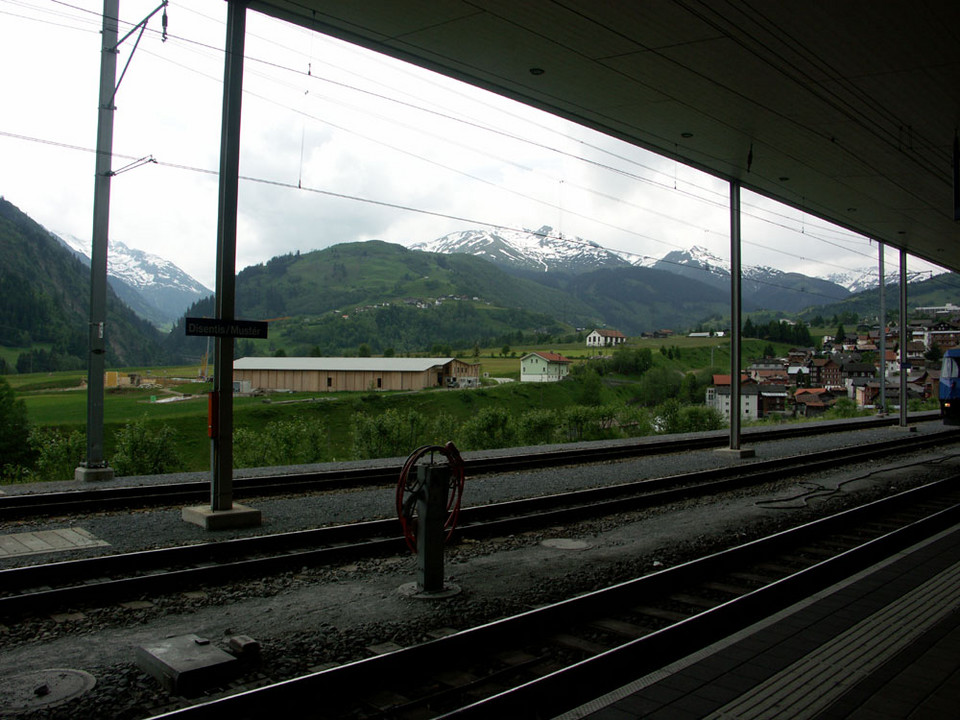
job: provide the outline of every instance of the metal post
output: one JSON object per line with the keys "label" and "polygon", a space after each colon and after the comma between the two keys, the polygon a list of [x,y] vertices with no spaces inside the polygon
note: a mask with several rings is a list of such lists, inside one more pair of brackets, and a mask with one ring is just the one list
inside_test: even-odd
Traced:
{"label": "metal post", "polygon": [[741,401],[740,396],[741,386],[740,375],[741,353],[741,263],[740,250],[741,234],[740,211],[740,184],[736,181],[730,181],[730,212],[731,282],[731,324],[730,367],[731,377],[730,400],[730,450],[740,450]]}
{"label": "metal post", "polygon": [[86,459],[75,471],[75,480],[110,480],[115,475],[104,458],[103,440],[104,398],[104,383],[106,336],[107,258],[108,242],[110,193],[112,171],[112,144],[115,107],[113,103],[116,81],[119,0],[103,0],[102,39],[97,142],[91,259],[91,278],[87,410],[87,438]]}
{"label": "metal post", "polygon": [[450,467],[426,465],[417,467],[419,485],[421,489],[417,502],[418,523],[417,528],[417,583],[420,590],[426,593],[437,593],[444,590],[444,559],[443,555],[444,533],[443,527],[446,515],[446,504],[450,479]]}
{"label": "metal post", "polygon": [[907,427],[907,379],[909,370],[908,349],[907,294],[907,251],[900,249],[900,362],[900,427]]}
{"label": "metal post", "polygon": [[[241,113],[246,6],[243,0],[230,0],[228,4],[219,185],[215,318],[223,320],[235,320],[236,231],[237,227]],[[216,415],[216,428],[211,441],[211,510],[216,511],[232,510],[233,344],[233,337],[216,337],[214,354],[214,411]]]}
{"label": "metal post", "polygon": [[879,266],[879,289],[880,335],[879,350],[881,359],[880,366],[880,373],[879,404],[882,411],[886,413],[886,364],[885,360],[886,354],[886,318],[884,245],[882,242],[878,244]]}

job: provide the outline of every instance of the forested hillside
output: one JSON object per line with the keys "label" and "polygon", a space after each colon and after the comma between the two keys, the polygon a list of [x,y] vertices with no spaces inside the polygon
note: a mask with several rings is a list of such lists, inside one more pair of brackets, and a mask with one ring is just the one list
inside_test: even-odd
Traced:
{"label": "forested hillside", "polygon": [[[45,229],[4,199],[0,198],[0,316],[0,345],[19,350],[16,368],[6,367],[8,371],[32,372],[81,368],[85,366],[88,349],[87,329],[89,325],[90,270]],[[159,333],[148,323],[138,317],[108,289],[107,316],[107,362],[112,365],[155,364],[165,361]]]}

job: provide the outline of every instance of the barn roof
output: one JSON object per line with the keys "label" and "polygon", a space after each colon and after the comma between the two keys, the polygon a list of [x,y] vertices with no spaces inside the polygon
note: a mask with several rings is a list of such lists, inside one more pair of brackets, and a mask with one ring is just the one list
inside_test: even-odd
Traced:
{"label": "barn roof", "polygon": [[455,358],[421,358],[321,357],[245,357],[234,361],[234,370],[308,371],[397,372],[422,372],[451,363]]}

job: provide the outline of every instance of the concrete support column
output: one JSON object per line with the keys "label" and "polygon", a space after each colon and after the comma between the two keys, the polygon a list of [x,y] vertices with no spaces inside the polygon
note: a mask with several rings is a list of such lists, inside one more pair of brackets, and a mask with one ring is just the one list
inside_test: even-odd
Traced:
{"label": "concrete support column", "polygon": [[[216,284],[215,308],[217,320],[235,320],[236,233],[237,225],[242,87],[244,55],[246,4],[241,0],[230,0],[228,7],[225,56],[219,183]],[[212,478],[211,507],[213,511],[231,510],[232,506],[233,351],[233,337],[216,337],[214,353],[214,395],[212,409],[216,419],[211,440]]]}
{"label": "concrete support column", "polygon": [[[246,0],[229,0],[226,35],[219,185],[216,284],[215,308],[217,320],[235,321],[236,248],[240,147],[241,106],[246,10]],[[233,402],[233,338],[217,336],[215,340],[213,395],[210,402],[211,422],[211,506],[183,508],[183,520],[211,529],[257,526],[261,523],[260,511],[233,504],[232,466]]]}
{"label": "concrete support column", "polygon": [[885,360],[886,352],[886,322],[885,281],[884,245],[881,241],[878,245],[879,267],[879,310],[880,318],[879,322],[880,330],[879,348],[880,358],[880,373],[879,404],[883,411],[886,412],[886,364]]}
{"label": "concrete support column", "polygon": [[741,410],[741,383],[740,376],[741,354],[741,206],[740,198],[741,188],[738,181],[730,181],[730,223],[731,287],[731,330],[730,363],[731,382],[730,395],[730,450],[740,450]]}

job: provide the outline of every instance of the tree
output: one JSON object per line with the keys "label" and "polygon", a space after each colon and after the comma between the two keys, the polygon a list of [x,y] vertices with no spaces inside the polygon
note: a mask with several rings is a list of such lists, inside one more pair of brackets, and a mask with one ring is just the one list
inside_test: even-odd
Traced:
{"label": "tree", "polygon": [[501,355],[505,357],[506,356],[510,353],[510,346],[506,344],[502,347],[501,351]]}
{"label": "tree", "polygon": [[366,343],[361,343],[358,349],[358,357],[371,357],[371,351],[370,346]]}
{"label": "tree", "polygon": [[6,380],[0,376],[0,466],[28,466],[32,464],[34,451],[32,446],[29,442],[30,430],[26,407],[23,401],[15,398],[14,392]]}
{"label": "tree", "polygon": [[841,345],[843,344],[846,335],[844,327],[842,323],[838,325],[835,337],[834,339],[836,344]]}
{"label": "tree", "polygon": [[580,382],[579,399],[580,404],[588,406],[599,406],[602,402],[602,382],[598,373],[594,370],[590,368],[583,376]]}
{"label": "tree", "polygon": [[933,344],[928,351],[923,355],[930,363],[937,364],[942,360],[943,354],[942,350],[939,345]]}

